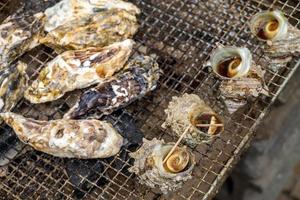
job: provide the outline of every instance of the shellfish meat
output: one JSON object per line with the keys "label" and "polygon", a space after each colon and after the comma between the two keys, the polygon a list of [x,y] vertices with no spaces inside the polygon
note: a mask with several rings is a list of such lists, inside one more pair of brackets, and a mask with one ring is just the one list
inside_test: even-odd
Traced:
{"label": "shellfish meat", "polygon": [[[131,3],[120,0],[63,0],[52,7],[48,8],[45,12],[46,17],[45,30],[46,32],[50,32],[54,30],[60,26],[67,24],[77,19],[83,18],[88,19],[92,16],[111,9],[125,10],[135,15],[139,14],[140,10],[136,6]],[[74,23],[73,26],[77,26]]]}
{"label": "shellfish meat", "polygon": [[15,62],[1,69],[0,70],[0,112],[6,112],[11,110],[23,96],[23,94],[26,88],[28,78],[26,74],[27,65],[26,64],[19,61],[20,62]]}
{"label": "shellfish meat", "polygon": [[87,18],[83,17],[70,22],[60,26],[46,35],[46,37],[40,39],[40,42],[54,49],[58,52],[67,49],[81,49],[89,47],[101,47],[109,45],[115,42],[121,41],[125,39],[132,38],[138,29],[138,25],[137,21],[136,16],[125,10],[110,9],[112,10],[107,10]]}
{"label": "shellfish meat", "polygon": [[161,126],[165,129],[171,129],[170,134],[179,137],[188,129],[187,133],[183,139],[183,141],[191,147],[194,147],[198,144],[202,142],[208,142],[223,132],[224,128],[223,121],[220,116],[216,113],[208,106],[205,103],[200,97],[194,94],[184,94],[179,97],[173,97],[171,102],[169,103],[168,107],[165,111],[167,117],[165,121]]}
{"label": "shellfish meat", "polygon": [[104,121],[94,120],[66,120],[64,119],[48,121],[42,121],[26,118],[20,115],[13,113],[1,113],[0,115],[7,124],[13,128],[16,134],[21,141],[31,146],[36,150],[59,157],[87,159],[98,158],[104,158],[112,156],[118,153],[123,143],[123,137],[115,130],[111,124]]}
{"label": "shellfish meat", "polygon": [[154,138],[154,139],[150,141],[143,138],[143,144],[140,149],[135,152],[130,154],[131,157],[135,159],[133,166],[129,170],[137,175],[140,183],[148,186],[152,188],[158,187],[163,193],[167,193],[170,191],[174,191],[180,188],[185,181],[192,178],[191,174],[195,164],[195,156],[185,147],[177,147],[177,148],[165,163],[163,163],[164,158],[165,158],[174,145],[174,143],[166,143],[162,140],[158,140]]}
{"label": "shellfish meat", "polygon": [[259,40],[266,41],[266,45],[264,50],[267,55],[270,59],[271,63],[271,70],[276,71],[284,64],[286,65],[289,56],[293,56],[300,57],[300,30],[290,24],[287,19],[281,11],[277,10],[274,11],[266,11],[260,12],[253,16],[250,22],[250,27],[251,31]]}
{"label": "shellfish meat", "polygon": [[0,67],[6,66],[12,62],[17,58],[27,51],[37,46],[38,44],[38,40],[41,35],[43,30],[44,20],[44,13],[38,13],[32,16],[25,13],[18,15],[13,15],[6,18],[0,26]]}
{"label": "shellfish meat", "polygon": [[55,100],[63,96],[66,92],[75,90],[85,88],[97,83],[104,82],[105,78],[111,77],[116,72],[123,68],[131,53],[134,42],[129,39],[122,42],[118,42],[103,48],[89,48],[82,50],[72,50],[63,53],[47,64],[45,68],[40,73],[38,79],[34,81],[32,85],[25,91],[25,98],[32,103],[41,103]]}
{"label": "shellfish meat", "polygon": [[68,113],[66,113],[64,117],[69,118],[76,118],[88,113],[91,109],[96,108],[103,114],[109,114],[118,109],[125,106],[142,97],[149,92],[155,89],[161,72],[154,58],[147,56],[137,56],[129,60],[124,70],[114,77],[85,92],[80,98],[73,108],[72,107]]}

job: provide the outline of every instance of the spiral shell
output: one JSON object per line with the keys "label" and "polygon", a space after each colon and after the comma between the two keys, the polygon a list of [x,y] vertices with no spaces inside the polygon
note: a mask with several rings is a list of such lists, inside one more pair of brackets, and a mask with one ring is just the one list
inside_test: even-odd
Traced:
{"label": "spiral shell", "polygon": [[153,188],[159,187],[163,193],[167,193],[169,191],[174,191],[181,187],[184,182],[191,178],[191,174],[195,164],[195,156],[189,151],[184,147],[178,147],[165,163],[162,162],[174,145],[174,143],[166,143],[162,140],[158,140],[154,138],[152,141],[144,139],[142,147],[137,151],[129,155],[135,159],[133,166],[128,170],[138,175],[139,182]]}
{"label": "spiral shell", "polygon": [[253,16],[250,22],[250,28],[252,33],[260,40],[266,41],[269,40],[273,41],[280,40],[285,38],[288,32],[288,20],[286,19],[281,11],[276,10],[274,11],[266,11],[260,12]]}
{"label": "spiral shell", "polygon": [[[166,121],[163,123],[162,127],[165,129],[170,129],[170,134],[175,136],[180,137],[187,128],[191,126],[183,140],[187,144],[191,147],[194,147],[198,144],[202,142],[208,142],[223,132],[224,128],[223,121],[220,116],[216,113],[200,99],[201,98],[194,94],[185,94],[180,97],[173,97],[171,102],[169,103],[168,108],[164,111],[167,115]],[[197,125],[209,125],[205,127],[200,127]]]}
{"label": "spiral shell", "polygon": [[247,48],[243,48],[231,47],[232,46],[225,47],[221,46],[215,50],[212,54],[210,60],[211,65],[214,72],[216,74],[222,78],[229,79],[231,79],[246,76],[249,71],[251,66],[252,60],[252,56],[250,52]]}

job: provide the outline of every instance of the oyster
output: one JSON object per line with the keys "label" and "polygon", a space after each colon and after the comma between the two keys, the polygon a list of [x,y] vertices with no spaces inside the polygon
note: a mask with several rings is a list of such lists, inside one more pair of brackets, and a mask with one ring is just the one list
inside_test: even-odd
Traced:
{"label": "oyster", "polygon": [[253,98],[257,98],[260,94],[269,95],[268,89],[264,83],[264,75],[265,71],[262,70],[260,66],[256,65],[252,65],[251,69],[247,76],[241,78],[223,81],[222,82],[219,89],[221,93],[221,96],[230,114],[234,113],[236,111],[241,107],[245,105],[249,99]]}
{"label": "oyster", "polygon": [[128,39],[122,42],[115,43],[109,46],[102,48],[89,48],[82,50],[74,50],[65,52],[57,57],[46,65],[46,66],[40,73],[38,79],[34,81],[32,85],[27,89],[24,96],[28,100],[32,103],[41,103],[55,100],[63,96],[66,92],[75,90],[85,88],[97,83],[104,82],[105,78],[111,77],[116,72],[123,68],[131,53],[134,42]]}
{"label": "oyster", "polygon": [[103,47],[115,42],[121,41],[128,38],[132,38],[135,33],[137,32],[138,28],[137,20],[135,15],[133,15],[125,10],[121,10],[111,9],[92,16],[91,18],[87,18],[83,17],[72,21],[71,22],[60,26],[54,30],[48,33],[46,37],[41,39],[40,42],[54,49],[59,52],[65,49],[82,49],[88,47]]}
{"label": "oyster", "polygon": [[25,13],[20,15],[13,15],[6,18],[0,26],[0,68],[8,65],[25,52],[37,46],[38,44],[38,40],[42,32],[44,23],[44,13],[38,13],[32,16]]}
{"label": "oyster", "polygon": [[251,61],[252,57],[250,52],[247,48],[227,47],[220,46],[212,53],[210,61],[212,68],[215,73],[222,78],[229,79],[241,77],[245,76],[249,71],[251,66]]}
{"label": "oyster", "polygon": [[179,137],[184,133],[186,129],[189,129],[186,135],[182,140],[192,148],[198,144],[202,142],[208,142],[215,137],[222,133],[224,129],[223,120],[209,107],[205,103],[200,97],[194,94],[184,94],[179,97],[173,97],[171,102],[169,103],[168,108],[164,111],[167,115],[166,121],[161,125],[165,129],[171,129],[170,134]]}
{"label": "oyster", "polygon": [[[61,26],[82,18],[88,19],[92,16],[108,10],[113,9],[125,10],[135,15],[139,14],[140,10],[136,6],[131,3],[118,0],[63,0],[52,7],[45,10],[46,20],[45,27],[45,31],[50,32]],[[73,26],[77,26],[74,23]]]}
{"label": "oyster", "polygon": [[96,108],[103,114],[110,114],[115,110],[125,106],[138,99],[142,97],[147,93],[155,89],[159,78],[160,72],[158,65],[152,57],[146,56],[136,56],[129,61],[124,70],[115,77],[112,78],[85,92],[80,98],[78,103],[66,113],[64,117],[69,118],[76,118],[88,113],[91,109]]}
{"label": "oyster", "polygon": [[137,174],[140,183],[148,186],[152,188],[159,187],[164,194],[170,191],[174,191],[180,188],[185,181],[192,178],[191,174],[195,164],[195,156],[189,151],[184,147],[178,147],[170,157],[164,164],[163,162],[164,158],[165,158],[174,145],[174,143],[166,143],[162,140],[154,139],[150,141],[145,139],[144,138],[142,147],[136,152],[130,154],[131,157],[135,159],[133,167],[129,168],[129,171]]}
{"label": "oyster", "polygon": [[7,67],[0,69],[0,111],[2,112],[6,112],[11,110],[23,96],[24,91],[26,88],[28,79],[25,71],[26,71],[27,66],[26,64],[19,61],[9,65]]}
{"label": "oyster", "polygon": [[1,113],[0,115],[8,125],[12,127],[20,140],[25,143],[28,144],[37,150],[43,152],[59,157],[88,159],[97,158],[104,158],[112,156],[118,153],[123,143],[123,137],[115,130],[111,124],[104,121],[94,120],[64,120],[66,119],[47,121],[42,121],[26,118],[20,115],[12,113]]}
{"label": "oyster", "polygon": [[278,10],[273,11],[265,11],[258,13],[252,17],[250,23],[250,27],[251,31],[259,40],[266,41],[265,52],[270,59],[271,63],[270,65],[272,70],[277,71],[280,66],[287,64],[286,60],[291,60],[288,58],[293,56],[300,57],[300,30],[291,25],[285,17],[283,13]]}

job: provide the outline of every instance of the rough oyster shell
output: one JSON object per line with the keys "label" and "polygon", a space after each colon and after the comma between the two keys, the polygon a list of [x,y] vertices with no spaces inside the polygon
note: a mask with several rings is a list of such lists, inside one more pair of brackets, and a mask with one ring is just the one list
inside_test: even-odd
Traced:
{"label": "rough oyster shell", "polygon": [[185,181],[192,178],[191,174],[195,164],[195,156],[184,147],[183,149],[189,154],[189,163],[182,172],[176,173],[169,172],[165,167],[162,161],[174,145],[174,143],[166,143],[162,140],[154,139],[150,141],[143,138],[143,144],[141,148],[137,151],[129,155],[135,159],[134,164],[129,170],[131,172],[137,174],[140,183],[148,186],[152,188],[158,187],[164,194],[170,191],[174,191],[180,188]]}
{"label": "rough oyster shell", "polygon": [[82,17],[65,24],[48,33],[46,37],[41,39],[40,42],[54,49],[59,52],[65,49],[82,49],[88,47],[101,47],[109,45],[115,42],[121,41],[128,38],[132,38],[138,29],[138,25],[136,17],[130,13],[125,10],[119,10],[113,9],[101,12],[91,18]]}
{"label": "rough oyster shell", "polygon": [[[134,5],[130,3],[119,0],[63,0],[52,7],[45,10],[46,20],[45,27],[45,31],[49,32],[54,30],[60,26],[67,24],[77,19],[84,18],[88,19],[94,15],[110,9],[120,9],[125,10],[135,15],[140,13],[140,10]],[[73,26],[77,26],[74,23]]]}
{"label": "rough oyster shell", "polygon": [[49,121],[42,121],[25,118],[20,115],[12,113],[1,113],[0,115],[8,125],[12,127],[20,140],[25,143],[30,145],[35,149],[58,157],[77,158],[85,159],[100,158],[104,158],[112,156],[118,153],[123,143],[123,137],[115,130],[111,124],[104,121],[94,120],[64,120],[64,119]]}
{"label": "rough oyster shell", "polygon": [[0,27],[0,67],[6,66],[12,62],[21,55],[25,52],[30,50],[38,45],[38,40],[42,32],[44,23],[44,13],[38,13],[32,16],[26,14],[14,15],[10,16],[4,20]]}
{"label": "rough oyster shell", "polygon": [[246,48],[240,48],[228,46],[226,47],[219,45],[217,49],[213,52],[210,58],[210,62],[213,70],[216,74],[222,78],[230,79],[245,76],[249,71],[251,66],[252,58],[250,51]]}
{"label": "rough oyster shell", "polygon": [[208,142],[218,135],[223,132],[224,128],[223,126],[216,129],[212,130],[213,126],[208,127],[203,129],[196,126],[198,121],[199,121],[201,116],[213,116],[216,120],[215,124],[223,124],[222,119],[208,106],[205,103],[200,97],[194,94],[184,94],[179,97],[172,97],[172,101],[169,103],[168,107],[165,111],[167,117],[165,121],[162,125],[162,128],[167,129],[171,129],[170,134],[175,136],[180,137],[189,126],[191,126],[183,140],[188,145],[193,148],[198,144],[202,142]]}
{"label": "rough oyster shell", "polygon": [[264,83],[264,75],[265,71],[262,70],[260,66],[256,65],[253,64],[250,71],[246,77],[239,78],[237,79],[227,80],[223,80],[219,88],[220,92],[221,92],[221,96],[230,114],[234,113],[236,111],[247,103],[248,99],[252,98],[256,98],[261,94],[269,95],[268,90]]}
{"label": "rough oyster shell", "polygon": [[11,64],[4,68],[0,69],[0,111],[2,112],[6,112],[11,110],[23,96],[23,94],[27,86],[27,82],[28,78],[26,74],[27,65],[26,64],[19,61],[15,63]]}
{"label": "rough oyster shell", "polygon": [[102,48],[90,48],[82,50],[67,51],[57,57],[46,65],[40,73],[38,79],[34,81],[30,87],[25,91],[25,98],[32,103],[41,103],[55,100],[63,96],[66,92],[84,88],[102,82],[107,78],[112,76],[116,72],[123,68],[131,53],[134,42],[128,39],[122,42],[115,43],[109,46]]}
{"label": "rough oyster shell", "polygon": [[[292,26],[285,17],[283,13],[278,10],[274,11],[265,11],[258,13],[251,18],[250,24],[250,28],[253,34],[259,39],[267,42],[264,50],[266,54],[269,58],[270,64],[270,70],[277,71],[281,66],[285,66],[291,60],[293,56],[300,57],[300,30]],[[265,35],[269,32],[271,32],[270,37],[262,38],[258,36],[260,32],[264,33]],[[275,21],[276,26],[271,26]]]}
{"label": "rough oyster shell", "polygon": [[116,110],[125,106],[142,97],[149,92],[155,89],[161,72],[157,63],[154,58],[147,56],[136,56],[131,58],[126,65],[124,70],[120,72],[117,76],[111,78],[100,84],[94,88],[87,90],[80,98],[73,108],[72,108],[63,116],[66,118],[76,118],[88,113],[91,109],[96,108],[100,111],[101,114],[109,114]]}

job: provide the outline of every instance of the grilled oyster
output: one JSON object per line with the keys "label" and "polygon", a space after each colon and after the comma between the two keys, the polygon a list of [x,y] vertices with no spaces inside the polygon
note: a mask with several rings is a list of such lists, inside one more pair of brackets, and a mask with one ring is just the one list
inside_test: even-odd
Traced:
{"label": "grilled oyster", "polygon": [[252,57],[250,52],[247,48],[227,47],[220,46],[212,53],[210,61],[213,70],[216,74],[222,78],[229,79],[241,77],[245,76],[249,72],[251,65]]}
{"label": "grilled oyster", "polygon": [[64,117],[69,118],[76,118],[87,113],[89,111],[94,108],[98,108],[99,111],[104,114],[110,114],[115,110],[125,106],[138,99],[142,97],[147,93],[155,89],[159,78],[160,70],[158,65],[152,57],[144,56],[137,56],[132,59],[128,63],[123,72],[112,78],[85,92],[81,97],[78,103],[72,108],[70,110]]}
{"label": "grilled oyster", "polygon": [[0,111],[2,112],[6,112],[11,110],[23,96],[23,93],[26,88],[27,84],[27,79],[28,79],[25,71],[26,71],[27,66],[25,63],[19,62],[15,62],[7,67],[0,69]]}
{"label": "grilled oyster", "polygon": [[230,114],[234,113],[236,111],[247,103],[248,99],[255,98],[257,98],[260,94],[269,95],[268,88],[265,86],[264,81],[264,75],[265,71],[262,70],[260,66],[256,65],[252,65],[251,69],[247,76],[241,78],[223,81],[222,82],[219,89],[221,93],[221,96]]}
{"label": "grilled oyster", "polygon": [[20,56],[25,52],[33,48],[38,45],[38,39],[42,33],[44,22],[44,14],[38,13],[32,16],[25,13],[21,15],[13,15],[6,18],[0,26],[0,67],[6,66],[16,59],[16,58]]}
{"label": "grilled oyster", "polygon": [[91,17],[84,17],[74,20],[69,23],[60,26],[54,30],[48,33],[46,37],[41,39],[40,42],[54,49],[58,52],[65,49],[82,49],[88,47],[103,47],[115,42],[130,38],[135,34],[138,28],[137,20],[135,16],[125,10],[120,10],[112,9],[100,13]]}
{"label": "grilled oyster", "polygon": [[265,47],[265,52],[270,59],[271,63],[271,69],[276,72],[282,64],[287,64],[286,60],[291,60],[287,57],[294,56],[300,57],[300,30],[292,26],[285,17],[283,13],[278,10],[273,11],[265,11],[258,13],[251,18],[250,24],[250,28],[252,32],[259,40],[266,41],[267,43]]}
{"label": "grilled oyster", "polygon": [[123,143],[123,138],[119,134],[112,126],[111,124],[104,121],[94,120],[65,120],[65,119],[49,121],[40,121],[32,119],[28,119],[20,115],[12,113],[1,113],[0,115],[8,125],[12,127],[21,141],[30,145],[35,149],[58,157],[79,158],[83,159],[104,158],[112,156],[118,153]]}
{"label": "grilled oyster", "polygon": [[[89,19],[94,15],[112,9],[116,9],[125,10],[135,15],[140,13],[140,10],[134,5],[130,3],[119,0],[63,0],[51,8],[48,8],[45,12],[46,18],[45,31],[50,32],[61,26],[82,18]],[[77,26],[74,23],[73,26]]]}
{"label": "grilled oyster", "polygon": [[176,137],[180,137],[185,130],[189,128],[189,129],[183,141],[191,147],[194,147],[198,144],[202,142],[209,142],[213,138],[217,136],[223,132],[224,128],[223,122],[221,118],[209,107],[205,103],[200,97],[194,94],[184,94],[180,97],[173,97],[171,102],[169,103],[168,108],[164,111],[167,115],[166,121],[161,125],[165,129],[171,129],[170,133]]}
{"label": "grilled oyster", "polygon": [[124,66],[130,56],[134,42],[131,40],[125,40],[125,41],[112,44],[112,45],[102,48],[89,48],[82,50],[78,50],[68,51],[56,57],[53,61],[49,62],[39,75],[38,79],[34,81],[32,85],[25,91],[25,98],[29,100],[32,103],[41,103],[55,100],[63,96],[66,92],[88,87],[94,84],[102,82],[108,77],[110,77]]}
{"label": "grilled oyster", "polygon": [[191,174],[195,164],[195,156],[189,151],[184,147],[178,147],[165,163],[162,162],[174,145],[173,143],[166,143],[162,140],[154,139],[150,141],[145,139],[144,138],[142,147],[136,152],[130,154],[131,157],[135,159],[133,167],[129,168],[129,171],[137,174],[140,183],[148,186],[152,188],[158,187],[163,193],[167,193],[169,191],[174,191],[181,187],[184,182],[192,178]]}

